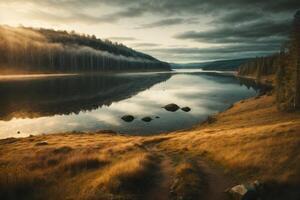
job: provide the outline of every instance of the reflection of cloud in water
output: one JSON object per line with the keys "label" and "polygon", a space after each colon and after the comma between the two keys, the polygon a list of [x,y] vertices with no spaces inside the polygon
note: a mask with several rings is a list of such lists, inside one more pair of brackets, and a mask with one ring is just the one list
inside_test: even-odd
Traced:
{"label": "reflection of cloud in water", "polygon": [[147,112],[146,106],[149,105],[142,105],[142,102],[134,101],[126,100],[116,103],[112,104],[109,109],[112,111],[118,111],[119,113],[126,114],[130,113],[131,114],[137,114],[145,112]]}

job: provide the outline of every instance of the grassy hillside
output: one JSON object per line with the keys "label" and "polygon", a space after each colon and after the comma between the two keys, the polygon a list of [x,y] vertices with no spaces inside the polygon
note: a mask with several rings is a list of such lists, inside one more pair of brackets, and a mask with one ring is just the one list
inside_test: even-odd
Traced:
{"label": "grassy hillside", "polygon": [[137,199],[226,199],[225,189],[238,183],[256,180],[266,183],[266,199],[287,199],[287,195],[291,195],[289,199],[297,199],[299,192],[298,188],[300,183],[300,158],[299,154],[300,140],[300,113],[282,113],[276,109],[273,96],[264,96],[259,98],[254,98],[236,103],[232,108],[225,112],[209,118],[205,123],[190,129],[157,136],[126,136],[113,133],[82,133],[45,135],[16,139],[12,138],[0,140],[0,199]]}

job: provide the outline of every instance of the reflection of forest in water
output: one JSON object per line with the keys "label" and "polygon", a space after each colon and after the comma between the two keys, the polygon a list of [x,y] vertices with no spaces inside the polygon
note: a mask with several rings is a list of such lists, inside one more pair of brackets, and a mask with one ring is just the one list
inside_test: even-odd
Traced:
{"label": "reflection of forest in water", "polygon": [[0,120],[9,120],[14,117],[18,118],[23,117],[28,117],[30,118],[44,116],[49,116],[57,114],[64,114],[77,113],[81,111],[87,111],[95,109],[104,105],[108,106],[112,103],[128,98],[160,82],[165,81],[171,77],[171,74],[161,73],[162,74],[132,75],[123,75],[117,76],[115,75],[73,76],[50,78],[28,80],[8,81],[4,81],[0,82],[0,92],[1,96],[0,101],[1,108],[0,113]]}
{"label": "reflection of forest in water", "polygon": [[251,79],[245,78],[238,78],[238,80],[240,84],[241,85],[245,85],[248,89],[252,88],[257,92],[261,94],[263,94],[269,91],[273,88],[272,85],[263,84],[257,81]]}
{"label": "reflection of forest in water", "polygon": [[223,84],[227,84],[230,83],[234,84],[238,82],[241,86],[245,85],[248,89],[252,89],[256,91],[257,93],[262,94],[263,94],[269,91],[273,88],[272,85],[263,84],[255,80],[247,78],[237,77],[231,74],[227,73],[207,72],[200,72],[196,73],[193,73],[193,75],[205,75],[207,79],[211,79],[216,82]]}

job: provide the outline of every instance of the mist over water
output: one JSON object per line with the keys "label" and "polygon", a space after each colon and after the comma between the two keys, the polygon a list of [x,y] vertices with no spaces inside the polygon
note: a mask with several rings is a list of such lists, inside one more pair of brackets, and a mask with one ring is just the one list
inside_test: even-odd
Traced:
{"label": "mist over water", "polygon": [[[0,93],[5,94],[0,100],[1,109],[0,114],[0,138],[13,137],[21,137],[31,135],[63,132],[109,130],[129,134],[155,134],[188,128],[205,120],[208,116],[224,110],[238,100],[254,96],[259,88],[254,84],[243,84],[234,77],[215,74],[209,74],[198,71],[179,71],[174,73],[167,72],[163,73],[139,73],[96,75],[81,75],[19,79],[9,79],[0,81]],[[190,113],[179,110],[173,113],[167,111],[161,107],[174,102],[181,107],[187,106],[191,108]],[[121,117],[128,114],[133,115],[136,119],[130,123],[123,121]],[[148,123],[140,120],[144,117],[152,117],[152,121]]]}

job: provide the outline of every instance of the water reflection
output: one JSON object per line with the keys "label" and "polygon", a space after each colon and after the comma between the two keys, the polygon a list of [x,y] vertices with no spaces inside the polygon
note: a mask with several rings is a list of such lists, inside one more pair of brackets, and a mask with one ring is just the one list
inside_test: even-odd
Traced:
{"label": "water reflection", "polygon": [[257,92],[261,94],[263,94],[267,92],[272,90],[273,88],[274,87],[270,84],[271,85],[265,84],[263,84],[259,82],[255,81],[251,79],[245,78],[238,78],[238,80],[240,84],[240,85],[244,85],[249,89],[253,89]]}
{"label": "water reflection", "polygon": [[[153,134],[181,129],[190,127],[204,120],[209,115],[222,111],[238,100],[250,97],[257,93],[255,84],[243,83],[231,76],[209,74],[195,72],[195,73],[165,73],[131,74],[100,76],[84,76],[51,78],[28,81],[8,81],[0,83],[0,91],[3,96],[0,101],[2,109],[0,116],[0,138],[24,136],[31,134],[80,131],[112,130],[124,133],[137,134]],[[170,103],[175,103],[182,107],[187,106],[192,109],[189,113],[179,110],[173,114],[160,107]],[[131,123],[125,122],[120,118],[127,113],[137,118]],[[148,116],[155,119],[148,123],[140,119]]]}
{"label": "water reflection", "polygon": [[9,120],[14,117],[19,118],[31,118],[45,116],[49,116],[57,114],[66,114],[75,113],[77,114],[81,111],[90,111],[98,108],[104,105],[109,106],[113,102],[128,98],[162,81],[166,81],[172,75],[164,73],[158,74],[138,75],[129,75],[125,76],[121,75],[89,75],[83,76],[49,77],[40,79],[22,80],[9,80],[0,82],[0,94],[2,94],[0,101],[1,108],[0,113],[0,120]]}

